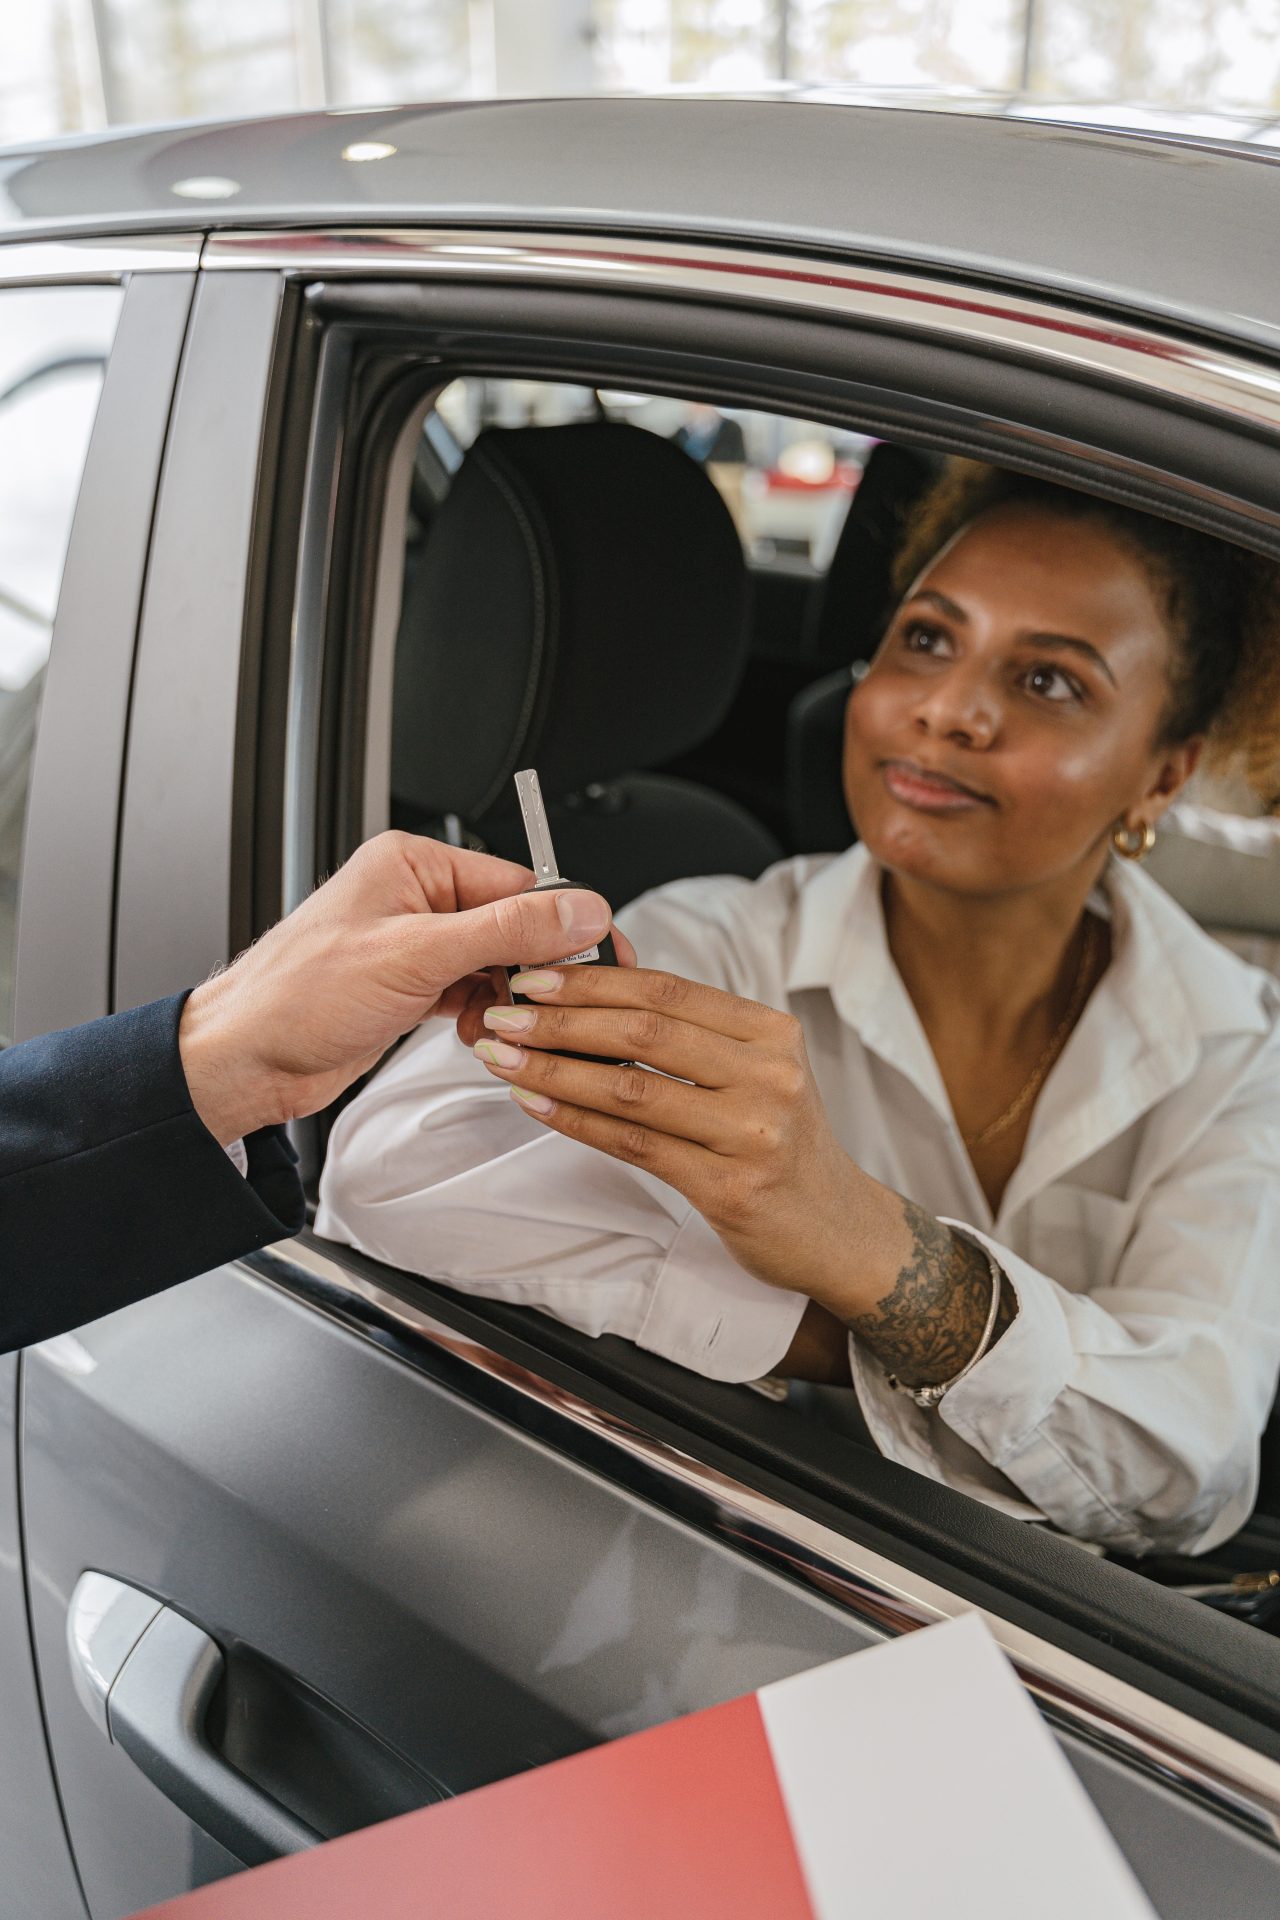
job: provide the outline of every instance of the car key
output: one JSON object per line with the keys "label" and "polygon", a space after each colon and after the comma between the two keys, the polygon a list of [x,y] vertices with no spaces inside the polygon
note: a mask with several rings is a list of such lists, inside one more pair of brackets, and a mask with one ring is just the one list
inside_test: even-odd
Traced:
{"label": "car key", "polygon": [[[536,876],[535,891],[570,890],[595,891],[584,884],[566,879],[559,873],[537,772],[531,768],[515,774],[515,784],[530,851],[531,863]],[[549,967],[584,965],[616,966],[618,962],[612,936],[607,932],[598,944],[555,961],[540,963]],[[629,1064],[608,1057],[566,1052],[564,1056],[612,1065]],[[512,1004],[539,1004],[512,990]],[[528,967],[507,967],[508,980]]]}

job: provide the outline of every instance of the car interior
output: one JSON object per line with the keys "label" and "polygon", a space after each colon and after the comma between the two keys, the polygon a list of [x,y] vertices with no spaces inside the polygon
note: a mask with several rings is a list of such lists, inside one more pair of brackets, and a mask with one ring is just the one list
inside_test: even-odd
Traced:
{"label": "car interior", "polygon": [[[854,839],[840,784],[841,721],[854,663],[871,655],[890,606],[890,567],[905,516],[941,465],[937,451],[760,409],[553,382],[473,375],[435,391],[413,449],[390,712],[389,824],[527,861],[512,776],[522,766],[538,768],[562,873],[603,891],[616,908],[674,878],[722,872],[752,877],[791,854],[841,851]],[[787,1402],[701,1380],[610,1338],[592,1343],[540,1316],[467,1301],[488,1323],[520,1332],[535,1318],[538,1351],[589,1363],[603,1387],[643,1388],[652,1405],[792,1467],[794,1481],[830,1490],[856,1481],[875,1512],[874,1471],[858,1441],[808,1416],[794,1388]],[[1194,785],[1162,834],[1148,869],[1213,936],[1280,977],[1280,821],[1241,795]],[[1280,1635],[1280,1419],[1274,1418],[1264,1444],[1261,1494],[1249,1526],[1208,1558],[1120,1563]],[[953,1495],[919,1487],[920,1522],[944,1535],[954,1526]]]}

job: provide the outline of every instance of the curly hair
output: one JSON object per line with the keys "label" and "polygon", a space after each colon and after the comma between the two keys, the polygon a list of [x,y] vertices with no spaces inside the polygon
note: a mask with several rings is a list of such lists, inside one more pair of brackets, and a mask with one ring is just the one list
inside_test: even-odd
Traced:
{"label": "curly hair", "polygon": [[1171,745],[1204,734],[1204,763],[1211,772],[1241,774],[1270,811],[1280,808],[1280,565],[1219,539],[1055,483],[973,461],[952,459],[910,513],[894,560],[892,583],[898,599],[959,530],[984,511],[1009,503],[1032,506],[1057,515],[1097,520],[1125,542],[1143,563],[1162,598],[1175,647],[1174,669],[1157,745]]}

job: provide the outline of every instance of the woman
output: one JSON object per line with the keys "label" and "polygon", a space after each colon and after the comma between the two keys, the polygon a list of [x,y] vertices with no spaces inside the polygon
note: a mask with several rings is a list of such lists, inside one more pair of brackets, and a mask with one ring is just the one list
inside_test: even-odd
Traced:
{"label": "woman", "polygon": [[[754,883],[720,878],[659,888],[620,916],[642,970],[545,969],[522,982],[532,1007],[472,1006],[460,1025],[496,1085],[478,1090],[450,1037],[415,1036],[339,1119],[322,1188],[321,1231],[478,1292],[528,1302],[593,1332],[613,1331],[717,1378],[748,1379],[772,1370],[852,1386],[875,1444],[891,1457],[1005,1508],[1131,1552],[1209,1549],[1241,1525],[1255,1496],[1258,1445],[1280,1365],[1280,989],[1217,946],[1137,866],[1205,747],[1269,780],[1280,757],[1280,671],[1268,621],[1273,570],[1232,548],[1056,486],[965,465],[945,475],[910,532],[898,571],[903,598],[847,709],[843,783],[860,842],[844,856],[783,862]],[[565,1058],[557,1049],[638,1062],[645,1071]]]}

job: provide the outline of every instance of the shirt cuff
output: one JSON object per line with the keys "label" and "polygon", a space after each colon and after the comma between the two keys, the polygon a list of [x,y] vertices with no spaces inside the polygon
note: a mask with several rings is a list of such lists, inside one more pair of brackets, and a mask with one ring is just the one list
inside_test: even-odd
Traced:
{"label": "shirt cuff", "polygon": [[238,1139],[230,1143],[226,1144],[224,1150],[235,1168],[244,1177],[248,1176],[248,1157],[243,1139]]}
{"label": "shirt cuff", "polygon": [[993,1465],[1005,1471],[1025,1451],[1071,1377],[1075,1358],[1074,1349],[1053,1281],[1030,1264],[967,1222],[942,1218],[941,1224],[957,1228],[987,1249],[1005,1275],[1016,1297],[1017,1314],[1004,1333],[967,1375],[939,1403],[938,1412],[947,1425]]}
{"label": "shirt cuff", "polygon": [[671,1243],[657,1279],[635,1343],[705,1377],[728,1382],[752,1381],[770,1373],[786,1354],[808,1303],[804,1294],[769,1287],[741,1269],[700,1214],[692,1209]]}

